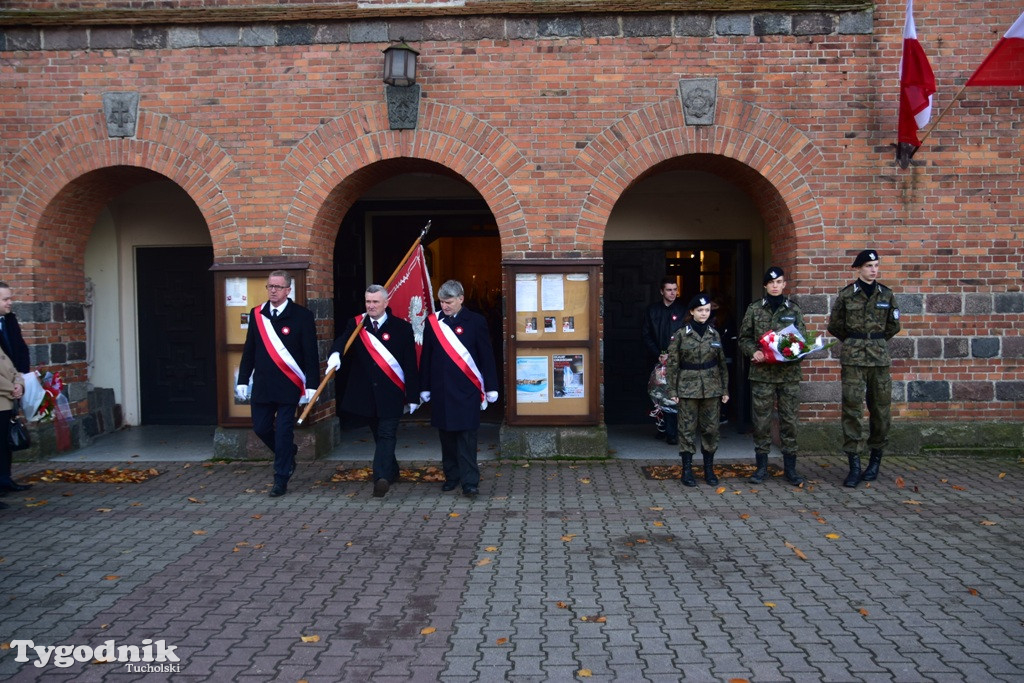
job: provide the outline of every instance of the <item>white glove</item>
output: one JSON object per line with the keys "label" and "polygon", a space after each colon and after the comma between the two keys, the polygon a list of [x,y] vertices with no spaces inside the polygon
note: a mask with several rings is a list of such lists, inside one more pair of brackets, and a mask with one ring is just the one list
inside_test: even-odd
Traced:
{"label": "white glove", "polygon": [[247,400],[248,396],[248,385],[240,384],[236,385],[235,394],[236,398],[242,401]]}
{"label": "white glove", "polygon": [[303,396],[299,399],[299,404],[302,405],[309,403],[312,398],[316,393],[316,389],[306,389]]}
{"label": "white glove", "polygon": [[327,372],[331,371],[332,369],[336,372],[340,368],[341,362],[340,354],[337,352],[333,352],[329,357],[327,363]]}
{"label": "white glove", "polygon": [[495,403],[498,399],[499,396],[497,391],[486,392],[486,403]]}
{"label": "white glove", "polygon": [[481,405],[480,407],[481,411],[486,410],[488,403],[486,399],[481,401]]}
{"label": "white glove", "polygon": [[407,404],[408,414],[412,415],[416,410],[419,406],[421,404],[414,403],[411,403]]}
{"label": "white glove", "polygon": [[431,391],[421,391],[420,394],[421,403],[428,403],[431,399]]}

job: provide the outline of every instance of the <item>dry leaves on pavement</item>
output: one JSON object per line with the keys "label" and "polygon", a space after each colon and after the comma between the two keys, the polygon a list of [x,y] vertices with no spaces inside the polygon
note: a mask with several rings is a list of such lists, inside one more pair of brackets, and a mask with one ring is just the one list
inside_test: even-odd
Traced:
{"label": "dry leaves on pavement", "polygon": [[104,470],[58,470],[48,469],[31,475],[27,478],[27,482],[32,483],[42,482],[51,483],[57,482],[72,483],[114,483],[118,484],[131,483],[140,483],[160,474],[156,468],[150,468],[146,470],[124,469],[114,467]]}

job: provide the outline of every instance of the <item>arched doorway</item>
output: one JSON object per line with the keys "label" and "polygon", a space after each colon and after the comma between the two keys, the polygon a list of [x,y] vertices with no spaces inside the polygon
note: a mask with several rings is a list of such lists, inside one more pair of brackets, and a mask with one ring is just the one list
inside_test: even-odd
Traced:
{"label": "arched doorway", "polygon": [[122,190],[102,209],[88,239],[84,256],[84,274],[93,294],[86,310],[87,366],[89,381],[94,387],[112,388],[127,425],[211,425],[217,423],[213,277],[209,270],[214,258],[209,230],[194,200],[178,185],[152,172],[145,181]]}
{"label": "arched doorway", "polygon": [[[604,243],[605,341],[605,419],[608,424],[636,424],[651,422],[648,413],[652,406],[646,391],[651,369],[640,336],[645,307],[659,299],[659,283],[664,276],[674,276],[679,286],[679,298],[684,304],[699,291],[708,291],[716,305],[715,318],[723,339],[729,361],[732,402],[723,410],[723,418],[735,431],[747,431],[750,417],[745,378],[747,366],[736,350],[735,337],[743,312],[755,293],[752,285],[768,257],[765,225],[754,200],[724,172],[720,158],[694,155],[660,164],[631,185],[619,199],[611,213]],[[718,159],[718,163],[705,167],[701,159]],[[743,165],[726,160],[725,168]]]}
{"label": "arched doorway", "polygon": [[[472,186],[440,165],[426,161],[420,162],[422,170],[409,171],[409,159],[402,167],[370,187],[354,201],[342,220],[334,249],[335,335],[341,334],[348,320],[364,310],[363,293],[369,283],[385,284],[427,221],[431,220],[431,228],[423,242],[434,292],[445,280],[456,279],[462,283],[466,292],[465,306],[487,317],[498,367],[503,368],[503,323],[501,245],[496,221],[486,202]],[[500,422],[504,413],[500,403],[498,409],[490,408],[481,416],[485,421]],[[422,420],[430,414],[428,404],[415,416]],[[337,386],[345,386],[344,366]],[[379,168],[374,171],[378,177],[383,174]],[[388,161],[377,165],[387,168]]]}

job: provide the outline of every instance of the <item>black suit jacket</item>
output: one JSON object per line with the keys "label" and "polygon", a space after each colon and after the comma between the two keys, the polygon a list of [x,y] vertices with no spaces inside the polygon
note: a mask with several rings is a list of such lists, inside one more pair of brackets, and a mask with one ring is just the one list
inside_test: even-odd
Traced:
{"label": "black suit jacket", "polygon": [[[349,367],[348,381],[341,404],[341,409],[356,415],[385,418],[401,417],[406,403],[419,403],[419,375],[417,367],[416,348],[411,325],[406,321],[394,315],[388,307],[387,317],[378,331],[373,332],[368,316],[359,324],[366,327],[369,334],[374,335],[395,358],[402,368],[405,379],[405,392],[401,391],[372,358],[360,339],[355,339],[347,356]],[[349,320],[342,336],[335,340],[331,352],[341,353],[347,340],[355,329],[356,322],[354,318]]]}
{"label": "black suit jacket", "polygon": [[13,363],[16,369],[23,374],[30,371],[30,356],[28,346],[24,340],[15,314],[11,312],[3,316],[3,325],[9,345],[4,342],[4,336],[0,334],[0,346]]}
{"label": "black suit jacket", "polygon": [[[481,398],[479,390],[447,354],[436,337],[432,325],[428,322],[424,330],[424,339],[421,360],[421,371],[423,390],[431,392],[431,425],[446,431],[460,431],[473,430],[479,428]],[[498,374],[485,317],[463,307],[454,318],[443,318],[439,323],[451,327],[473,358],[483,378],[485,392],[498,391]]]}
{"label": "black suit jacket", "polygon": [[255,315],[264,315],[266,324],[271,324],[305,375],[307,389],[316,389],[319,383],[319,363],[314,315],[310,310],[290,300],[277,319],[271,319],[269,302],[260,307],[252,309],[237,380],[239,384],[246,384],[251,374],[253,379],[252,401],[297,404],[303,393],[277,366],[268,353],[257,328]]}

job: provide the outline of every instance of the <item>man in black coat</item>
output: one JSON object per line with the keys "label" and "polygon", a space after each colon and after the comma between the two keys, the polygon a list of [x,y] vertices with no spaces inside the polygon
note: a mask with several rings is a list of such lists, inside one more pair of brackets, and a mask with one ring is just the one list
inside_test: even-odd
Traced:
{"label": "man in black coat", "polygon": [[30,369],[30,359],[28,346],[24,340],[16,316],[12,311],[13,299],[13,293],[9,285],[5,282],[0,282],[0,346],[5,354],[11,359],[16,369],[23,374],[28,373]]}
{"label": "man in black coat", "polygon": [[[665,364],[667,359],[667,349],[675,332],[683,327],[688,313],[684,305],[677,300],[678,288],[675,276],[665,276],[660,282],[660,299],[647,307],[642,324],[641,334],[647,354],[647,367],[652,369],[658,364]],[[678,441],[678,427],[675,412],[666,416],[664,423],[664,430],[656,433],[656,438],[665,438],[668,445],[676,445]]]}
{"label": "man in black coat", "polygon": [[465,496],[478,495],[480,478],[477,460],[477,434],[480,422],[480,411],[498,399],[498,376],[489,333],[484,317],[463,307],[464,291],[459,281],[449,280],[439,288],[438,295],[442,310],[428,318],[428,324],[424,330],[421,363],[421,401],[433,401],[431,424],[439,430],[445,479],[442,490],[451,491],[461,484]]}
{"label": "man in black coat", "polygon": [[319,362],[314,315],[311,311],[289,299],[293,278],[284,270],[275,270],[267,277],[268,302],[250,311],[248,328],[236,385],[236,397],[243,401],[249,398],[249,378],[252,377],[251,409],[254,433],[274,452],[274,483],[269,495],[276,498],[286,493],[287,483],[296,466],[297,447],[293,441],[297,406],[308,402],[315,393],[319,380]]}
{"label": "man in black coat", "polygon": [[351,367],[347,385],[341,404],[341,410],[367,419],[375,441],[373,465],[374,497],[383,497],[399,476],[399,468],[395,453],[398,425],[405,408],[411,414],[418,407],[419,387],[415,343],[411,323],[393,314],[387,305],[388,293],[382,285],[369,285],[365,293],[366,316],[361,315],[349,321],[343,334],[335,340],[327,365],[328,371],[339,369],[345,344],[359,324],[360,331],[350,350]]}

